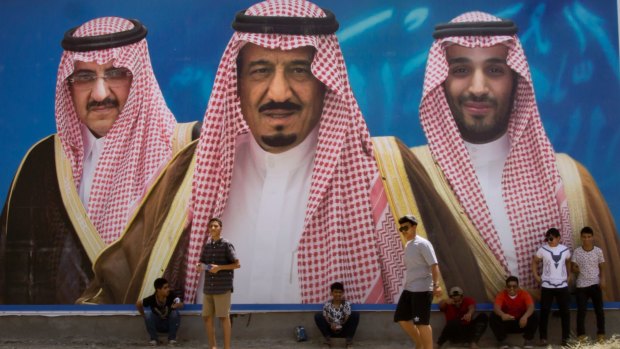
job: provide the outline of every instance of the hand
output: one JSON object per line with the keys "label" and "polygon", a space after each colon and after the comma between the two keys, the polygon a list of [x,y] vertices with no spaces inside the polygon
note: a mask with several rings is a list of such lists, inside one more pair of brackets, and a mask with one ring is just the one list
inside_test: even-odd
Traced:
{"label": "hand", "polygon": [[210,268],[209,267],[208,272],[214,274],[218,272],[221,268],[219,265],[211,264],[210,265],[209,264]]}
{"label": "hand", "polygon": [[445,303],[450,305],[454,304],[454,300],[451,298],[449,298],[445,300]]}
{"label": "hand", "polygon": [[511,315],[506,313],[503,313],[501,316],[502,320],[505,321],[510,321],[515,319],[514,316]]}
{"label": "hand", "polygon": [[522,316],[519,320],[519,324],[520,328],[524,328],[526,327],[528,318],[526,316]]}
{"label": "hand", "polygon": [[472,317],[472,314],[468,313],[467,313],[460,319],[467,322],[470,322]]}
{"label": "hand", "polygon": [[442,295],[442,291],[441,287],[437,285],[438,286],[433,287],[433,296],[436,297],[440,297]]}

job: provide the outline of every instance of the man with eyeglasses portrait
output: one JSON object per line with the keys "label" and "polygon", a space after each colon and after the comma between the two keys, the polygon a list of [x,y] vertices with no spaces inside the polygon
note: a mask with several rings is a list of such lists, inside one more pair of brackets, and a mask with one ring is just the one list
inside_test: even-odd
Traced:
{"label": "man with eyeglasses portrait", "polygon": [[[119,279],[124,276],[123,263],[96,265],[97,257],[113,243],[118,241],[133,213],[152,182],[175,153],[191,141],[194,129],[199,130],[196,124],[178,124],[164,100],[152,68],[146,40],[147,28],[138,21],[114,17],[105,17],[91,20],[66,32],[61,44],[64,49],[57,74],[55,109],[57,133],[38,142],[26,154],[12,182],[0,223],[0,303],[15,304],[58,304],[79,302],[98,303],[94,297],[80,298],[94,278],[93,267],[114,269]],[[116,298],[115,303],[132,303],[136,301]],[[113,288],[116,280],[104,280]],[[144,264],[141,255],[133,260]],[[150,286],[154,279],[144,283]]]}
{"label": "man with eyeglasses portrait", "polygon": [[534,302],[530,294],[519,287],[519,279],[515,276],[510,276],[505,281],[506,285],[505,289],[497,294],[494,304],[494,309],[490,316],[489,325],[499,343],[498,347],[501,349],[507,349],[511,347],[505,342],[508,333],[523,333],[524,341],[523,349],[529,349],[533,348],[533,340],[538,324],[538,316],[535,310]]}

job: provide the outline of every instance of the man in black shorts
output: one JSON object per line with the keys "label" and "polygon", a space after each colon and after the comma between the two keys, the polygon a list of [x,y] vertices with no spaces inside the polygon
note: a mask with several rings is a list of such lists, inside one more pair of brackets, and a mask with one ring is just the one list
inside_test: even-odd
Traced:
{"label": "man in black shorts", "polygon": [[399,300],[393,320],[398,323],[419,349],[433,349],[432,329],[430,325],[430,312],[433,295],[441,296],[441,288],[439,287],[440,273],[436,256],[432,245],[428,240],[416,235],[417,219],[412,215],[405,215],[399,219],[399,231],[403,234],[407,241],[404,252],[406,272],[404,289]]}

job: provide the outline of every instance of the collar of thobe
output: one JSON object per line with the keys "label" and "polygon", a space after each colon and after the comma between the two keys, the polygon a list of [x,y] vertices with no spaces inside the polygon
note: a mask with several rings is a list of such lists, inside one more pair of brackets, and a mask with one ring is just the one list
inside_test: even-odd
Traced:
{"label": "collar of thobe", "polygon": [[510,150],[510,139],[507,132],[498,139],[488,143],[482,144],[475,144],[464,141],[466,147],[474,164],[483,164],[499,160],[504,161],[507,157]]}
{"label": "collar of thobe", "polygon": [[252,135],[250,135],[250,149],[253,160],[258,169],[264,172],[269,171],[274,171],[283,172],[293,170],[297,168],[308,161],[313,159],[315,153],[318,140],[318,124],[308,135],[304,141],[297,146],[285,152],[276,154],[268,152],[261,148]]}
{"label": "collar of thobe", "polygon": [[99,155],[102,153],[106,137],[102,137],[98,138],[93,135],[86,125],[80,123],[80,126],[82,137],[84,149],[84,156],[85,160],[93,151],[93,155]]}

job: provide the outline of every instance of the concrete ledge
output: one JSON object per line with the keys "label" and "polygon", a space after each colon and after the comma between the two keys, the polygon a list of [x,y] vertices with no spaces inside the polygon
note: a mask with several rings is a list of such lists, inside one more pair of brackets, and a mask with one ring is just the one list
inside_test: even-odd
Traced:
{"label": "concrete ledge", "polygon": [[[75,341],[116,343],[134,343],[143,338],[146,342],[147,336],[142,318],[133,311],[132,315],[110,314],[106,316],[95,315],[91,316],[71,315],[46,316],[26,314],[0,316],[0,337],[5,343],[10,342],[47,340],[51,337],[68,342]],[[242,312],[239,308],[233,315],[233,337],[238,340],[247,340],[268,338],[285,339],[294,342],[294,327],[304,326],[311,341],[318,341],[321,337],[313,322],[313,312],[321,308],[315,305],[304,311]],[[362,310],[360,322],[356,337],[356,342],[365,342],[396,341],[405,346],[410,345],[407,338],[398,325],[393,322],[393,311],[377,311]],[[179,336],[180,340],[206,343],[206,335],[200,315],[194,308],[184,312]],[[606,310],[607,336],[620,333],[620,310]],[[552,316],[549,325],[549,338],[551,343],[559,342],[560,334],[560,319]],[[436,339],[444,323],[443,313],[432,312],[431,322]],[[491,332],[488,328],[480,343],[482,347],[490,347],[496,344]],[[587,332],[593,337],[595,332],[594,312],[589,312],[587,316]],[[574,329],[576,312],[572,310],[572,327]]]}

